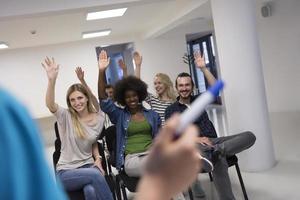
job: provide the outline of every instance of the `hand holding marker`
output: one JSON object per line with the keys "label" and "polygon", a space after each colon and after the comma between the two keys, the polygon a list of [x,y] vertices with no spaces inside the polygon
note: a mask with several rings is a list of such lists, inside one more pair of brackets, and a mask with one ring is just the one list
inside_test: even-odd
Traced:
{"label": "hand holding marker", "polygon": [[[217,82],[204,93],[200,96],[191,104],[190,108],[185,110],[180,116],[180,123],[175,134],[175,138],[178,138],[182,132],[187,126],[193,122],[202,114],[205,109],[205,107],[209,104],[214,101],[214,99],[218,96],[219,92],[223,89],[224,85],[224,83],[222,80],[218,80]],[[207,159],[203,157],[199,154],[200,159],[204,160],[210,165],[211,169],[212,172],[213,170],[213,164]]]}

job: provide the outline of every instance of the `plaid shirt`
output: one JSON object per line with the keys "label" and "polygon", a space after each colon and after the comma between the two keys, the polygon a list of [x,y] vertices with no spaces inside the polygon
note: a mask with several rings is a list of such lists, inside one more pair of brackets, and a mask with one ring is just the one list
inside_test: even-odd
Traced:
{"label": "plaid shirt", "polygon": [[[212,123],[209,119],[208,115],[206,111],[204,111],[202,115],[196,119],[194,123],[200,130],[199,136],[203,136],[211,138],[216,138],[217,136],[215,129]],[[184,110],[188,108],[188,106],[179,102],[179,98],[177,98],[177,101],[171,105],[167,107],[167,108],[165,112],[165,120],[166,120],[172,116],[172,114],[177,113],[182,113]],[[191,96],[191,104],[195,99],[199,96]]]}

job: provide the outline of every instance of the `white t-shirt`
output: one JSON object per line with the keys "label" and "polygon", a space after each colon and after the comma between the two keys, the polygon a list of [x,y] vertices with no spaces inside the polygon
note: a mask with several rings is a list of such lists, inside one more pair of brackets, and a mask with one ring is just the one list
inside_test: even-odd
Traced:
{"label": "white t-shirt", "polygon": [[85,138],[80,138],[77,134],[74,129],[73,122],[69,110],[58,106],[57,111],[53,114],[56,116],[58,125],[59,134],[61,142],[61,154],[58,162],[56,167],[57,171],[62,170],[70,169],[74,169],[82,166],[88,164],[94,163],[92,155],[92,146],[96,141],[99,135],[103,128],[104,120],[104,113],[100,110],[97,114],[97,119],[95,124],[91,124],[81,123],[83,130],[85,134]]}

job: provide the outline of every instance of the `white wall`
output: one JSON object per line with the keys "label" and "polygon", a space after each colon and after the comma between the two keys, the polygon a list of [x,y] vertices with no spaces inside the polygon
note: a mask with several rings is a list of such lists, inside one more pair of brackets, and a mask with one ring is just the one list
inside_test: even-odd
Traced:
{"label": "white wall", "polygon": [[143,63],[141,71],[141,79],[148,83],[148,87],[150,92],[154,93],[153,83],[153,79],[156,73],[160,72],[163,73],[168,74],[173,82],[176,78],[177,74],[184,71],[189,72],[189,67],[183,63],[182,58],[186,50],[185,38],[183,36],[176,39],[158,39],[152,40],[138,41],[135,43],[137,51],[140,51],[143,56]]}
{"label": "white wall", "polygon": [[[40,63],[45,56],[54,56],[62,66],[57,83],[57,97],[58,103],[65,105],[65,94],[68,86],[76,81],[76,77],[73,71],[76,65],[83,65],[86,72],[86,77],[87,81],[91,86],[95,93],[97,90],[97,61],[94,47],[102,44],[132,42],[134,39],[108,41],[105,39],[89,40],[57,45],[11,50],[4,50],[0,51],[0,65],[1,69],[0,78],[0,86],[8,89],[25,103],[36,118],[50,115],[45,106],[44,99],[47,82],[46,75],[41,67]],[[268,18],[262,18],[260,14],[260,3],[257,4],[258,20],[258,26],[265,82],[269,109],[271,112],[290,111],[300,110],[300,96],[298,86],[300,82],[300,26],[297,25],[300,18],[300,1],[296,0],[274,0],[272,8],[272,16]],[[153,91],[153,78],[156,72],[163,72],[169,74],[173,81],[179,71],[188,71],[187,66],[182,63],[181,57],[186,50],[184,36],[170,39],[166,39],[143,40],[135,41],[135,48],[143,54],[143,60],[142,77],[149,85],[150,91]]]}
{"label": "white wall", "polygon": [[23,101],[28,106],[30,111],[33,113],[34,117],[43,117],[49,115],[49,111],[45,108],[45,93],[47,85],[47,79],[46,74],[40,63],[41,63],[45,56],[53,56],[61,66],[56,88],[56,99],[59,104],[65,105],[65,95],[68,87],[75,82],[78,82],[74,70],[76,66],[84,66],[84,70],[86,71],[86,80],[95,89],[95,84],[91,84],[97,80],[97,60],[94,45],[87,43],[73,43],[71,44],[65,44],[41,47],[13,50],[5,52],[0,54],[0,64],[1,68],[0,85],[6,88]]}
{"label": "white wall", "polygon": [[293,111],[300,111],[300,94],[299,90],[300,80],[300,28],[299,24],[300,16],[300,0],[274,0],[272,3],[272,16],[264,19],[260,14],[260,8],[261,4],[258,4],[257,10],[258,12],[258,26],[260,41],[262,59],[266,88],[268,104],[270,112]]}
{"label": "white wall", "polygon": [[[105,43],[100,40],[86,40],[86,41],[39,47],[4,51],[0,51],[0,64],[1,68],[0,79],[0,86],[5,88],[18,97],[29,109],[35,118],[51,116],[45,105],[45,95],[47,84],[46,74],[40,64],[46,56],[53,56],[61,66],[56,88],[56,100],[61,106],[66,106],[65,99],[65,95],[68,87],[73,83],[78,82],[74,70],[77,65],[84,67],[87,82],[91,87],[95,94],[97,94],[97,85],[98,71],[95,47]],[[152,80],[156,72],[163,72],[169,74],[173,80],[179,71],[183,71],[185,66],[182,62],[181,58],[185,51],[185,44],[184,37],[178,39],[174,40],[160,39],[162,40],[140,41],[136,42],[136,49],[140,51],[143,55],[143,60],[142,79],[146,81],[152,90]],[[118,43],[125,43],[121,39]],[[112,43],[112,41],[106,41],[106,43]]]}

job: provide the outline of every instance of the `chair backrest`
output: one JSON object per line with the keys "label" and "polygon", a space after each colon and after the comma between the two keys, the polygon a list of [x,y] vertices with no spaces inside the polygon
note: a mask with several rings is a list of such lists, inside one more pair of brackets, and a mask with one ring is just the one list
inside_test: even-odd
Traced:
{"label": "chair backrest", "polygon": [[116,127],[117,126],[113,125],[104,130],[104,134],[106,143],[107,144],[107,148],[110,154],[109,161],[110,164],[115,167],[116,165]]}
{"label": "chair backrest", "polygon": [[59,132],[57,122],[55,122],[54,125],[55,133],[56,137],[55,142],[55,150],[53,154],[53,164],[55,171],[56,169],[56,165],[59,159],[60,155],[61,145],[61,141],[59,136]]}
{"label": "chair backrest", "polygon": [[[110,154],[109,160],[108,163],[115,167],[116,161],[116,126],[114,125],[112,125],[105,130],[105,138],[107,146],[107,148]],[[121,179],[125,187],[131,192],[136,192],[136,189],[139,179],[138,177],[132,177],[128,176],[123,168],[122,168],[119,170],[118,179]]]}

